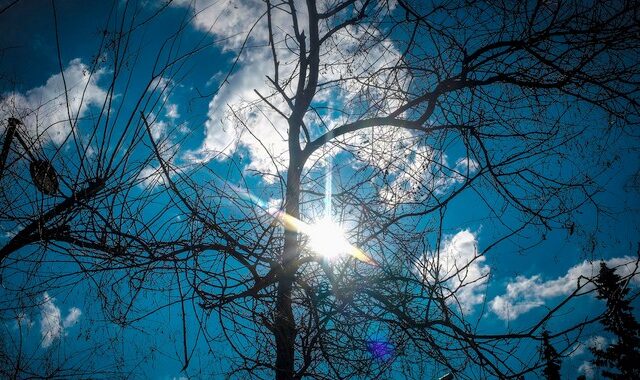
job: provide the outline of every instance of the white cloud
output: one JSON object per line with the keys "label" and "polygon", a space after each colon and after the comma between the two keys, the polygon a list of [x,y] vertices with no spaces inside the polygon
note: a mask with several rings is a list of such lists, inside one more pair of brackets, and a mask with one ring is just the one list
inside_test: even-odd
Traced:
{"label": "white cloud", "polygon": [[605,337],[601,336],[592,336],[587,342],[587,346],[590,348],[594,348],[600,350],[604,349],[607,345],[608,341]]}
{"label": "white cloud", "polygon": [[178,125],[178,131],[183,134],[187,134],[191,132],[191,130],[186,122],[184,122]]}
{"label": "white cloud", "polygon": [[456,162],[455,168],[459,176],[464,176],[473,174],[478,171],[480,166],[478,162],[473,159],[466,157],[468,158],[459,158]]}
{"label": "white cloud", "polygon": [[169,103],[164,107],[166,108],[165,115],[167,117],[171,119],[176,119],[180,117],[180,115],[178,111],[178,104]]}
{"label": "white cloud", "polygon": [[[163,168],[159,165],[148,165],[141,170],[137,178],[141,187],[147,189],[153,188],[157,186],[167,186],[167,177]],[[171,179],[174,179],[177,174],[184,173],[188,166],[189,165],[174,165],[173,156],[166,158],[165,164],[168,166],[166,168],[169,173]]]}
{"label": "white cloud", "polygon": [[19,329],[23,327],[26,327],[30,329],[34,324],[34,323],[29,315],[24,312],[21,312],[17,314],[15,321],[15,328]]}
{"label": "white cloud", "polygon": [[[168,170],[173,177],[181,168],[176,165],[175,159],[180,146],[173,138],[175,135],[170,132],[170,124],[164,120],[160,120],[154,113],[150,113],[147,118],[150,134],[157,147],[159,155],[168,166]],[[144,167],[139,173],[138,178],[140,185],[144,188],[154,187],[157,185],[164,185],[166,177],[162,168],[159,164],[153,165],[150,164]],[[177,131],[181,131],[180,125]]]}
{"label": "white cloud", "polygon": [[158,140],[166,134],[167,128],[167,123],[163,121],[159,120],[153,122],[150,126],[151,135],[154,141],[158,142]]}
{"label": "white cloud", "polygon": [[72,307],[69,311],[68,315],[65,318],[62,324],[63,328],[67,328],[72,326],[76,324],[78,322],[79,318],[82,313],[81,313],[80,309],[76,308],[77,307]]}
{"label": "white cloud", "polygon": [[438,282],[445,287],[449,302],[459,302],[463,312],[470,312],[474,306],[484,302],[484,293],[490,270],[489,266],[483,264],[487,258],[478,254],[476,235],[468,230],[464,230],[443,240],[439,255],[434,252],[426,253],[417,264],[418,271],[427,284],[432,285]]}
{"label": "white cloud", "polygon": [[[271,50],[268,44],[268,35],[265,3],[258,0],[239,2],[208,0],[187,0],[173,3],[178,6],[189,7],[195,15],[193,26],[218,38],[221,49],[239,53],[239,48],[251,28],[250,49],[245,49],[239,57],[238,66],[209,103],[208,118],[205,124],[205,137],[199,148],[185,153],[184,158],[189,161],[206,162],[215,159],[224,160],[239,149],[246,150],[249,160],[245,161],[245,169],[263,173],[263,181],[271,183],[286,170],[288,162],[287,121],[261,99],[257,92],[286,114],[290,112],[288,106],[280,95],[269,96],[276,93],[266,76],[274,77]],[[395,69],[402,55],[392,41],[384,39],[381,32],[370,26],[349,26],[338,32],[321,47],[322,64],[319,71],[319,83],[336,83],[319,88],[314,99],[328,109],[340,109],[342,112],[328,112],[320,115],[310,112],[303,116],[312,139],[327,131],[362,118],[387,114],[406,101],[404,91],[411,81],[411,74]],[[425,194],[440,195],[466,180],[466,176],[477,171],[479,164],[470,158],[461,158],[454,164],[449,163],[445,154],[427,146],[417,146],[419,139],[417,135],[405,129],[388,126],[379,126],[341,136],[334,141],[342,143],[342,148],[352,151],[352,166],[369,165],[388,171],[388,182],[379,188],[379,195],[389,207],[420,201]],[[274,38],[278,57],[280,82],[297,74],[297,56],[283,43],[293,35],[290,15],[278,7],[271,10]],[[311,157],[310,161],[328,159],[341,149],[328,147]],[[299,20],[302,30],[308,25],[306,5],[296,2]],[[295,92],[295,80],[283,88],[291,98]],[[332,23],[321,23],[322,34]],[[144,174],[158,173],[152,168],[148,168]],[[216,75],[218,81],[225,75]],[[154,184],[162,181],[153,179]]]}
{"label": "white cloud", "polygon": [[[190,7],[195,16],[192,22],[195,27],[204,32],[220,36],[224,39],[224,49],[236,49],[240,47],[247,33],[256,21],[260,15],[264,14],[266,10],[264,2],[257,0],[245,0],[241,1],[223,0],[177,0],[171,4],[177,6]],[[263,20],[255,26],[253,38],[260,42],[268,41],[266,17],[263,17]]]}
{"label": "white cloud", "polygon": [[158,185],[165,186],[166,177],[161,167],[148,166],[143,168],[139,174],[138,178],[141,182],[141,186],[144,188],[152,188]]}
{"label": "white cloud", "polygon": [[571,357],[576,357],[584,354],[587,350],[592,348],[601,349],[605,348],[607,346],[608,342],[607,338],[597,335],[589,338],[584,342],[579,342],[575,345],[573,349],[569,355]]}
{"label": "white cloud", "polygon": [[[288,161],[287,123],[284,118],[261,100],[256,91],[285,113],[291,112],[281,96],[269,97],[274,91],[266,77],[273,76],[271,49],[267,46],[268,36],[265,4],[257,0],[242,2],[196,0],[176,2],[180,6],[190,6],[196,16],[193,21],[194,27],[218,37],[222,50],[238,51],[249,30],[253,28],[250,38],[251,48],[245,50],[239,58],[239,65],[209,104],[208,120],[205,125],[206,136],[200,148],[185,155],[188,160],[207,161],[215,158],[223,159],[240,148],[247,149],[250,159],[247,168],[268,174],[265,181],[275,181],[274,175],[284,170]],[[326,65],[321,65],[319,82],[339,84],[318,89],[316,97],[329,105],[344,108],[345,112],[319,116],[312,113],[305,114],[305,120],[313,138],[339,125],[362,117],[363,110],[367,110],[368,116],[395,108],[401,101],[392,90],[410,83],[410,75],[395,75],[384,67],[395,67],[401,55],[390,40],[379,43],[382,34],[372,28],[350,26],[335,34],[332,39],[322,46],[321,56]],[[297,56],[284,44],[293,34],[289,12],[275,7],[272,11],[272,21],[278,59],[280,80],[291,77],[296,69]],[[308,25],[306,6],[301,2],[296,4],[299,24],[303,30]],[[361,140],[363,133],[354,133],[339,140],[351,142]],[[295,80],[284,87],[290,98],[295,93]],[[374,139],[373,145],[390,145],[385,139]],[[375,133],[386,134],[391,127],[377,127]],[[321,34],[330,26],[321,22]],[[393,133],[401,139],[406,138],[407,133]],[[355,152],[360,150],[358,146],[350,145]]]}
{"label": "white cloud", "polygon": [[[254,25],[267,9],[263,1],[253,0],[239,2],[204,0],[195,1],[179,1],[174,5],[189,6],[196,15],[192,22],[196,28],[214,35],[221,40],[220,47],[224,50],[238,51],[249,31],[253,28],[250,38],[252,47],[244,51],[234,72],[209,103],[208,119],[205,124],[205,138],[199,149],[186,153],[184,158],[194,161],[205,162],[214,159],[224,159],[241,147],[247,149],[250,158],[247,168],[270,174],[264,177],[266,181],[276,180],[272,175],[283,169],[288,157],[288,145],[285,139],[287,124],[283,117],[262,101],[255,91],[267,97],[272,92],[267,83],[266,77],[272,70],[270,50],[266,43],[268,39],[266,16]],[[274,9],[272,15],[275,33],[283,37],[285,33],[292,34],[290,23],[286,22],[288,15],[279,9]],[[293,55],[286,49],[281,49],[281,77],[287,77],[295,67],[292,63]],[[283,99],[269,98],[273,103],[282,110],[288,109]],[[306,25],[303,15],[300,21],[301,25]]]}
{"label": "white cloud", "polygon": [[587,361],[584,361],[578,368],[578,373],[580,373],[584,374],[587,380],[589,380],[593,379],[595,374],[595,370],[594,365]]}
{"label": "white cloud", "polygon": [[[518,276],[506,285],[506,293],[495,297],[490,303],[491,310],[502,320],[514,320],[522,314],[545,304],[546,300],[569,294],[576,289],[579,277],[592,278],[598,274],[600,261],[585,261],[580,264],[570,268],[565,275],[553,280],[543,281],[540,274],[529,277]],[[636,259],[629,256],[609,259],[605,262],[610,268],[617,268],[615,272],[622,276],[628,276],[633,272]],[[634,284],[640,284],[640,276],[635,275],[633,279]]]}
{"label": "white cloud", "polygon": [[78,308],[74,307],[70,309],[68,314],[63,321],[60,309],[54,303],[55,299],[49,296],[46,291],[43,295],[43,302],[40,306],[41,313],[40,328],[42,340],[40,345],[44,348],[48,347],[57,339],[66,334],[65,329],[74,325],[79,319],[81,312]]}
{"label": "white cloud", "polygon": [[98,71],[90,75],[88,67],[78,59],[73,59],[64,71],[64,76],[67,86],[67,95],[66,97],[62,74],[59,73],[51,76],[44,85],[29,90],[24,93],[11,93],[3,94],[0,103],[0,117],[3,121],[10,116],[21,118],[32,140],[39,136],[41,143],[51,141],[57,145],[61,145],[72,131],[69,114],[72,122],[77,116],[81,118],[86,116],[88,107],[94,105],[101,105],[106,96],[106,92],[96,84],[104,72]]}
{"label": "white cloud", "polygon": [[10,239],[17,235],[17,234],[21,229],[20,227],[16,227],[12,229],[8,230],[3,230],[1,226],[0,229],[1,231],[2,229],[2,234],[1,236],[6,239]]}
{"label": "white cloud", "polygon": [[[251,159],[249,168],[275,175],[278,169],[283,169],[288,157],[288,145],[285,138],[287,126],[286,120],[275,111],[260,101],[254,89],[265,95],[271,93],[265,82],[268,72],[268,51],[264,50],[262,55],[255,51],[250,62],[246,62],[242,68],[230,78],[229,84],[224,86],[209,104],[208,119],[205,124],[206,136],[199,153],[202,159],[209,160],[215,157],[224,158],[226,154],[231,154],[240,146],[247,149]],[[278,106],[285,110],[284,102],[272,99]],[[219,156],[220,151],[225,154]]]}
{"label": "white cloud", "polygon": [[353,166],[357,168],[361,165],[371,168],[379,168],[384,174],[377,193],[389,208],[396,207],[402,204],[409,204],[423,201],[425,197],[429,198],[447,193],[455,186],[463,183],[478,170],[479,165],[475,160],[468,158],[459,158],[453,166],[445,153],[431,147],[426,146],[409,131],[405,129],[393,127],[382,127],[372,129],[362,133],[349,141],[347,149],[353,149],[357,164]]}
{"label": "white cloud", "polygon": [[55,306],[52,298],[45,292],[43,296],[43,304],[40,306],[41,310],[41,319],[40,323],[41,329],[42,341],[41,345],[46,348],[50,346],[54,340],[60,337],[62,331],[61,318],[61,313],[59,308]]}
{"label": "white cloud", "polygon": [[158,91],[162,93],[167,92],[168,88],[174,86],[175,84],[171,79],[161,76],[156,76],[149,84],[149,88],[155,91]]}

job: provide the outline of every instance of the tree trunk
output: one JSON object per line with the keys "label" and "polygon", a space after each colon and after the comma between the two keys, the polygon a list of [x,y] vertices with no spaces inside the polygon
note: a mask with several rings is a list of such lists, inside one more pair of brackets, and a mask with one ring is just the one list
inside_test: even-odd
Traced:
{"label": "tree trunk", "polygon": [[[286,230],[284,236],[284,244],[282,260],[283,272],[278,283],[275,320],[276,364],[276,380],[293,379],[295,372],[295,351],[296,329],[291,300],[293,282],[297,268],[296,263],[298,256],[298,232]],[[295,155],[291,155],[291,163],[288,173],[285,212],[289,215],[299,218],[300,169],[295,159]]]}

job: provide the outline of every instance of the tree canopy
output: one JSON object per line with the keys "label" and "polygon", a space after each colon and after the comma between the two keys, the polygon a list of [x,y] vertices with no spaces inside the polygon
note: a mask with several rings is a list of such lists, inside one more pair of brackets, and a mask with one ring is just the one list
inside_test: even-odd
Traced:
{"label": "tree canopy", "polygon": [[[274,378],[438,378],[449,373],[456,378],[518,378],[542,371],[550,379],[559,374],[559,359],[579,349],[600,318],[601,311],[584,307],[593,291],[608,302],[604,329],[614,334],[638,330],[625,296],[638,281],[633,236],[637,236],[639,87],[640,25],[635,1],[319,1],[309,0],[66,2],[52,0],[45,8],[18,0],[0,8],[2,18],[0,112],[3,143],[0,158],[0,276],[0,317],[5,324],[0,359],[9,376],[77,377],[93,375],[170,376],[151,371],[150,363],[190,377]],[[637,347],[637,334],[610,347]],[[598,275],[599,259],[616,268]],[[598,349],[596,363],[613,363]],[[535,355],[542,339],[544,355]]]}
{"label": "tree canopy", "polygon": [[597,298],[606,302],[606,311],[601,321],[606,331],[614,335],[615,342],[604,348],[593,348],[592,351],[595,357],[594,364],[603,368],[602,373],[604,377],[615,379],[628,379],[640,376],[640,325],[632,314],[633,308],[628,298],[629,289],[620,276],[616,274],[614,269],[608,267],[603,261],[600,265],[599,275],[594,280],[597,290]]}

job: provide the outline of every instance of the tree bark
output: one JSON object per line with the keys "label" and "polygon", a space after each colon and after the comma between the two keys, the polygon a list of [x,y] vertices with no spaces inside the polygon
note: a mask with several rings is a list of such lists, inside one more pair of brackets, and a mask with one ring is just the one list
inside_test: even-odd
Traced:
{"label": "tree bark", "polygon": [[[286,230],[284,234],[284,245],[282,259],[282,271],[278,285],[276,304],[275,323],[276,363],[276,380],[294,379],[295,371],[295,351],[296,329],[291,300],[293,283],[297,267],[296,262],[298,258],[298,232]],[[287,177],[287,186],[285,212],[289,215],[299,218],[300,169],[295,154],[291,154],[291,163]]]}

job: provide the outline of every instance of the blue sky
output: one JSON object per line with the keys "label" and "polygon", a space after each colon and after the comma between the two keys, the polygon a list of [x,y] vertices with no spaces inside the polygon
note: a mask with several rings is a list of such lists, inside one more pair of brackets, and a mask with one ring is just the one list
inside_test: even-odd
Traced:
{"label": "blue sky", "polygon": [[[117,2],[55,1],[55,13],[49,2],[23,0],[0,15],[0,114],[3,120],[17,112],[32,134],[36,125],[52,126],[42,136],[41,152],[70,173],[78,169],[78,154],[66,146],[70,130],[65,103],[78,115],[79,146],[98,150],[100,140],[116,145],[115,135],[130,133],[123,126],[142,109],[151,122],[151,133],[176,171],[203,185],[203,191],[246,189],[250,195],[234,203],[220,203],[221,213],[229,218],[254,213],[266,218],[263,208],[282,206],[279,177],[286,169],[286,142],[280,116],[267,106],[251,108],[257,93],[266,94],[272,62],[262,22],[245,45],[242,37],[263,11],[251,2],[179,1],[166,8],[155,2]],[[522,224],[524,217],[495,193],[489,181],[478,181],[450,202],[439,224],[432,214],[416,222],[414,231],[425,230],[423,249],[411,258],[416,266],[439,250],[442,274],[450,273],[461,263],[468,264],[465,279],[451,278],[449,288],[463,287],[455,294],[467,321],[487,333],[512,331],[529,326],[573,291],[579,276],[593,276],[601,259],[628,275],[639,247],[638,140],[624,132],[606,129],[606,115],[587,107],[571,110],[562,121],[585,132],[560,149],[564,158],[551,157],[522,164],[542,168],[557,178],[575,177],[585,172],[594,175],[592,200],[546,227],[534,223],[498,245],[492,244]],[[90,362],[107,377],[111,370],[131,373],[133,378],[219,378],[231,367],[233,355],[216,312],[205,311],[195,302],[177,303],[188,275],[153,275],[125,280],[101,271],[91,280],[78,272],[78,262],[65,257],[59,248],[40,253],[47,262],[32,273],[31,251],[21,251],[3,272],[2,317],[4,341],[23,345],[22,349],[31,364],[64,358],[71,367]],[[445,137],[437,143],[393,130],[383,129],[349,139],[354,150],[327,149],[312,159],[305,183],[314,192],[302,208],[307,223],[324,213],[325,176],[330,173],[333,194],[349,188],[357,174],[376,177],[353,191],[375,191],[390,209],[412,201],[404,190],[414,185],[418,157],[427,156],[449,168],[440,173],[437,165],[430,167],[429,186],[442,197],[456,189],[465,181],[450,169],[473,176],[480,165],[455,138]],[[172,203],[156,160],[141,165],[150,143],[131,144],[131,159],[138,167],[133,194],[152,194],[150,204],[135,204],[141,219],[152,220],[158,211],[163,219],[152,222],[164,234],[181,234],[182,211]],[[328,87],[317,98],[318,115],[310,115],[311,135],[318,136],[327,121],[333,127],[350,118],[328,108],[364,107],[354,84],[347,90]],[[588,326],[576,343],[571,334],[556,341],[564,349],[563,373],[571,378],[581,373],[591,376],[587,346],[611,340],[595,326]],[[590,294],[569,302],[546,326],[553,332],[601,312],[603,305]],[[337,66],[322,73],[326,81],[341,76],[341,70],[374,69],[393,60],[400,48],[391,40],[356,58],[352,68]],[[113,321],[120,311],[108,299],[112,295],[131,296],[135,281],[149,282],[154,291],[137,293],[129,316],[147,316],[121,327]],[[118,48],[107,43],[123,18],[133,26],[119,79],[111,88]],[[357,234],[356,218],[345,215],[348,208],[336,195],[332,216],[344,216],[344,227]],[[20,228],[20,223],[2,219],[0,244],[5,244]],[[409,141],[411,153],[401,162],[387,150],[397,149],[401,141]],[[24,196],[46,208],[56,200],[40,199],[33,189],[23,186]],[[537,355],[535,343],[528,342],[517,348],[526,362]],[[372,173],[385,165],[396,169],[387,185]],[[497,151],[506,154],[521,147],[516,139],[503,141]],[[335,48],[348,50],[360,31],[356,30]],[[246,124],[239,127],[232,118],[234,109],[245,111]],[[112,100],[109,120],[100,117],[105,98]],[[260,340],[250,334],[241,344],[251,351]],[[403,379],[403,368],[393,364],[388,376]],[[185,336],[191,362],[182,372]],[[567,203],[582,203],[581,194],[567,193]],[[294,70],[285,63],[293,57],[282,49],[283,71]],[[384,264],[383,249],[372,248],[370,254]],[[279,14],[275,19],[286,33],[286,16]],[[365,149],[364,137],[382,143]],[[423,368],[429,375],[443,372],[443,368]],[[27,166],[16,158],[15,173]],[[34,206],[14,206],[28,214]],[[107,42],[102,52],[97,52],[103,37]],[[63,78],[70,89],[65,100]],[[25,283],[30,291],[16,295]],[[173,62],[166,71],[157,70],[168,62]],[[637,276],[631,283],[635,290],[640,280]],[[89,161],[87,171],[99,164]],[[383,107],[394,107],[392,98]],[[370,81],[386,80],[372,75]]]}

